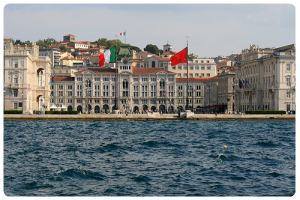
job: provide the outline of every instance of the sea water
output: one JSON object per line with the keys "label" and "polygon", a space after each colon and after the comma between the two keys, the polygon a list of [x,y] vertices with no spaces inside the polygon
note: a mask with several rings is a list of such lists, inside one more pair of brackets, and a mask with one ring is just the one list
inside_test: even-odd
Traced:
{"label": "sea water", "polygon": [[4,120],[4,190],[6,195],[47,196],[75,195],[86,196],[117,196],[121,195],[140,196],[239,196],[243,195],[260,196],[292,196],[295,191],[295,120],[259,120],[199,121],[59,121],[52,120],[32,121],[14,121]]}

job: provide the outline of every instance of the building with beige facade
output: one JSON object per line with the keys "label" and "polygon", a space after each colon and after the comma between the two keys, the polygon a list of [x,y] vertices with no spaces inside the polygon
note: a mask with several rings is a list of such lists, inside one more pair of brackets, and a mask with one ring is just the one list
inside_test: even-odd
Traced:
{"label": "building with beige facade", "polygon": [[[188,66],[189,64],[189,78],[207,78],[216,76],[217,74],[216,64],[213,59],[207,59],[199,58],[197,59],[192,60],[194,61],[189,61]],[[168,66],[168,70],[173,72],[176,73],[176,77],[179,78],[186,78],[187,76],[187,67],[185,63],[181,64],[179,64],[175,66],[171,66],[171,65]]]}
{"label": "building with beige facade", "polygon": [[235,90],[236,98],[236,110],[239,112],[244,112],[250,110],[272,110],[295,111],[295,56],[295,46],[292,44],[273,49],[262,49],[252,44],[250,48],[242,51],[242,58],[237,70],[236,77],[237,86]]}
{"label": "building with beige facade", "polygon": [[[116,106],[122,112],[127,112],[140,113],[150,111],[158,111],[164,113],[173,113],[185,108],[186,102],[186,78],[176,79],[176,74],[161,68],[139,68],[131,65],[133,63],[124,63],[118,62],[118,72],[116,75],[116,69],[110,68],[100,68],[96,66],[92,67],[83,67],[71,70],[67,68],[61,71],[55,70],[56,72],[52,78],[51,87],[52,91],[51,96],[51,108],[65,108],[68,110],[76,110],[83,113],[105,113],[112,112]],[[189,86],[190,88],[188,96],[190,107],[197,108],[203,107],[204,103],[204,86],[202,80],[191,79]],[[117,87],[114,86],[117,82]]]}
{"label": "building with beige facade", "polygon": [[39,56],[39,47],[33,43],[32,45],[15,45],[11,39],[5,39],[4,42],[4,110],[19,110],[26,113],[42,112],[49,109],[50,95],[50,87],[51,61],[49,57],[45,57]]}

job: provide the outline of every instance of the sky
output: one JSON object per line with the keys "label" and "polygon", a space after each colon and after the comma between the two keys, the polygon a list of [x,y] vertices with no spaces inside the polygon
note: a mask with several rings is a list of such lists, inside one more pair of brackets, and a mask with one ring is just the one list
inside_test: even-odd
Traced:
{"label": "sky", "polygon": [[138,46],[142,49],[148,44],[155,44],[160,48],[167,43],[171,44],[174,51],[178,51],[185,47],[188,38],[189,44],[189,53],[194,53],[201,57],[206,57],[225,56],[234,53],[240,53],[242,49],[248,48],[251,44],[255,44],[261,47],[277,47],[289,44],[295,43],[295,8],[289,4],[113,4],[8,4],[4,9],[4,37],[9,38],[35,41],[46,38],[53,38],[60,41],[64,34],[70,33],[76,35],[77,40],[85,40],[94,41],[99,38],[118,39],[125,41],[124,37],[115,35],[126,30],[126,37],[127,43]]}

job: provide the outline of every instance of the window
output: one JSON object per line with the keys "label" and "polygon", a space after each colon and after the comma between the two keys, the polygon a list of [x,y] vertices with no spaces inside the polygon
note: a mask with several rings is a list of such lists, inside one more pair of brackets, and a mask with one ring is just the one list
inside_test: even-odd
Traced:
{"label": "window", "polygon": [[22,102],[19,102],[19,105],[17,106],[22,107]]}
{"label": "window", "polygon": [[211,70],[211,66],[207,66],[207,70]]}
{"label": "window", "polygon": [[287,64],[286,66],[286,70],[289,71],[291,70],[290,64]]}
{"label": "window", "polygon": [[205,66],[201,66],[201,70],[205,70]]}
{"label": "window", "polygon": [[210,77],[210,73],[207,73],[207,77]]}
{"label": "window", "polygon": [[103,95],[104,97],[108,97],[109,95],[109,91],[108,93],[109,87],[108,85],[103,85]]}
{"label": "window", "polygon": [[287,86],[291,86],[291,80],[290,76],[287,76],[286,78],[286,82]]}
{"label": "window", "polygon": [[103,81],[109,81],[109,77],[103,77]]}
{"label": "window", "polygon": [[67,89],[68,87],[68,90],[72,90],[72,85],[68,85]]}
{"label": "window", "polygon": [[290,104],[287,104],[287,111],[290,111],[291,109],[291,108]]}
{"label": "window", "polygon": [[18,103],[14,103],[14,109],[18,109]]}
{"label": "window", "polygon": [[138,97],[138,89],[139,89],[138,85],[134,85],[134,97]]}
{"label": "window", "polygon": [[58,96],[63,96],[63,91],[58,91]]}
{"label": "window", "polygon": [[18,61],[15,61],[14,64],[14,68],[18,68]]}
{"label": "window", "polygon": [[152,61],[152,65],[151,63],[152,68],[155,68],[155,61]]}
{"label": "window", "polygon": [[161,80],[160,83],[160,88],[163,89],[165,88],[165,80]]}
{"label": "window", "polygon": [[38,86],[40,87],[44,86],[44,70],[38,70],[38,74],[37,72],[38,78]]}
{"label": "window", "polygon": [[14,97],[18,97],[18,89],[14,89],[13,91],[13,95]]}
{"label": "window", "polygon": [[129,84],[128,80],[125,79],[125,81],[124,79],[122,84],[123,90],[123,97],[128,97],[129,95]]}
{"label": "window", "polygon": [[82,77],[77,77],[77,81],[82,81]]}
{"label": "window", "polygon": [[286,97],[289,98],[291,97],[291,92],[288,90],[286,94]]}
{"label": "window", "polygon": [[142,85],[142,97],[146,97],[149,95],[147,93],[148,89],[147,85]]}
{"label": "window", "polygon": [[142,81],[145,82],[149,81],[148,80],[148,78],[146,77],[142,77]]}
{"label": "window", "polygon": [[14,76],[14,83],[17,84],[18,84],[18,77],[16,76]]}
{"label": "window", "polygon": [[72,91],[68,91],[68,96],[71,97],[72,95]]}
{"label": "window", "polygon": [[133,80],[134,82],[138,82],[139,80],[139,78],[138,77],[134,77]]}
{"label": "window", "polygon": [[95,77],[95,81],[100,81],[101,80],[100,77]]}
{"label": "window", "polygon": [[151,97],[156,97],[156,85],[151,85]]}

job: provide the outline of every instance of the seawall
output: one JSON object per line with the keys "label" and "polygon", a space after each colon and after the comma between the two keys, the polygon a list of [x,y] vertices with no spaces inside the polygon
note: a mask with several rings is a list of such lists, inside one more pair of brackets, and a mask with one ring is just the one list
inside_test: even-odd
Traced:
{"label": "seawall", "polygon": [[[76,115],[58,114],[36,115],[17,114],[4,114],[4,120],[11,120],[185,120],[187,119],[182,119],[178,118],[178,115],[174,114],[164,114],[154,117],[149,116],[146,114],[127,114],[129,115],[121,114],[80,114]],[[226,114],[217,114],[219,115],[211,114],[197,114],[186,120],[245,120],[255,119],[259,120],[268,119],[276,119],[295,120],[295,115],[262,115],[264,114],[257,115],[251,114],[246,115]]]}

